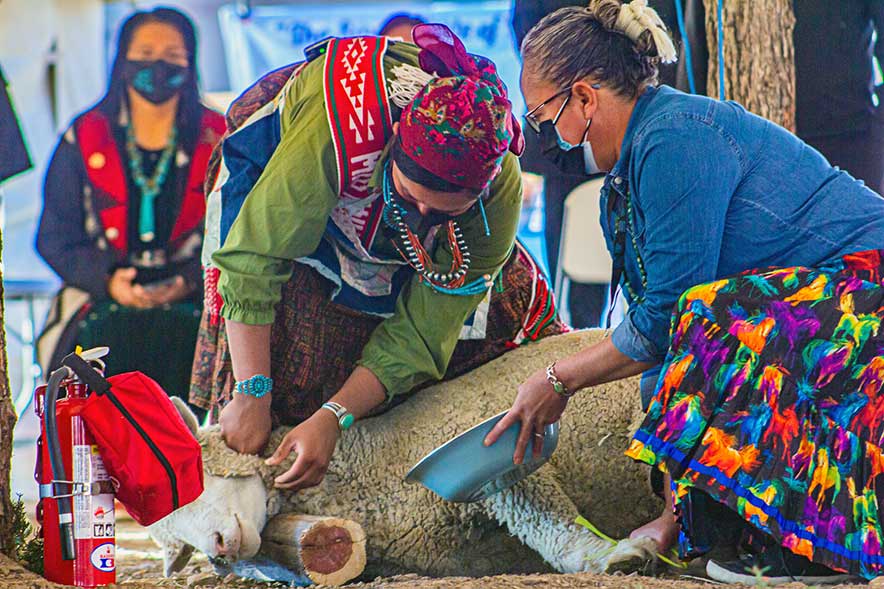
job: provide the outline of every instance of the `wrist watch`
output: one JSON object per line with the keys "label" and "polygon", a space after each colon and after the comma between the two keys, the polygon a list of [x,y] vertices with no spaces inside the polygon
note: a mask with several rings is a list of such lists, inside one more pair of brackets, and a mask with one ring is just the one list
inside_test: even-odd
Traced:
{"label": "wrist watch", "polygon": [[338,403],[329,401],[323,404],[321,408],[332,412],[336,417],[338,421],[339,429],[343,432],[351,427],[355,420],[354,416],[344,407]]}

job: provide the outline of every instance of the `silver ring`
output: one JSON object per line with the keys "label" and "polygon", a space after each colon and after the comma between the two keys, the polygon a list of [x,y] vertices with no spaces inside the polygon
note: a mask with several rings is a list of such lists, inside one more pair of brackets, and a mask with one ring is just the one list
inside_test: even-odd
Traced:
{"label": "silver ring", "polygon": [[543,433],[536,432],[535,431],[534,436],[541,438],[544,438],[544,434]]}

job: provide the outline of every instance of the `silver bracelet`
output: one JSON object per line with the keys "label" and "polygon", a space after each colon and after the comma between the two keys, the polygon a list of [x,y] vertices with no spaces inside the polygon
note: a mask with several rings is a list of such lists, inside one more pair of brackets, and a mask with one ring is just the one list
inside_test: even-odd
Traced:
{"label": "silver bracelet", "polygon": [[339,427],[342,432],[350,428],[355,420],[354,416],[344,407],[338,403],[332,401],[324,403],[321,407],[321,409],[325,409],[332,412],[337,418]]}
{"label": "silver bracelet", "polygon": [[556,362],[554,361],[547,367],[546,372],[547,381],[551,384],[555,392],[559,395],[565,398],[571,398],[577,391],[569,391],[563,382],[559,379],[555,373],[555,368]]}

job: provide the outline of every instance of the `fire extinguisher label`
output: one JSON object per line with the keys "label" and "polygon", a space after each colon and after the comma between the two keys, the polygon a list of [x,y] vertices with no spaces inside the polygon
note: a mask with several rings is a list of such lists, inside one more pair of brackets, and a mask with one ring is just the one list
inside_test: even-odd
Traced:
{"label": "fire extinguisher label", "polygon": [[115,545],[112,543],[105,543],[96,547],[91,553],[90,560],[94,567],[104,572],[111,572],[115,570]]}
{"label": "fire extinguisher label", "polygon": [[[110,493],[103,493],[98,495],[80,494],[74,496],[74,531],[76,539],[109,539],[115,536],[114,496]],[[73,461],[74,481],[86,484],[108,482],[109,478],[97,449],[96,445],[73,445]],[[93,554],[93,565],[103,571],[107,570],[97,565]]]}
{"label": "fire extinguisher label", "polygon": [[92,532],[91,536],[95,538],[113,538],[115,535],[115,526],[114,507],[113,502],[114,496],[110,494],[103,494],[92,497],[92,508],[91,512]]}

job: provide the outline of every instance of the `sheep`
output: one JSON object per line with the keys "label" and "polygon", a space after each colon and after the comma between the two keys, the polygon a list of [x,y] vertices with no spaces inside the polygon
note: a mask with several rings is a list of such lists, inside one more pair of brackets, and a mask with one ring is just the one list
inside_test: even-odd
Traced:
{"label": "sheep", "polygon": [[[434,576],[482,576],[505,573],[604,571],[611,562],[652,554],[653,542],[647,538],[621,541],[613,555],[605,542],[574,522],[580,513],[609,534],[619,538],[659,513],[659,503],[649,490],[647,469],[622,456],[632,427],[641,417],[639,390],[636,378],[587,389],[570,401],[562,420],[558,448],[547,465],[513,487],[478,503],[448,503],[419,485],[409,485],[402,480],[411,467],[434,448],[486,418],[510,407],[518,384],[548,362],[596,342],[605,334],[602,330],[586,330],[550,337],[521,347],[461,377],[426,388],[383,415],[358,422],[341,437],[324,481],[317,487],[295,493],[273,489],[273,477],[290,466],[292,458],[278,467],[266,466],[261,457],[238,454],[226,447],[216,426],[198,430],[206,474],[206,490],[199,499],[151,526],[148,531],[162,549],[166,576],[185,567],[194,547],[212,558],[221,555],[248,560],[257,554],[266,520],[282,512],[350,518],[363,526],[367,539],[366,575],[381,576],[410,573]],[[265,452],[273,452],[288,428],[275,429]],[[195,432],[196,421],[183,406],[178,406]]]}

